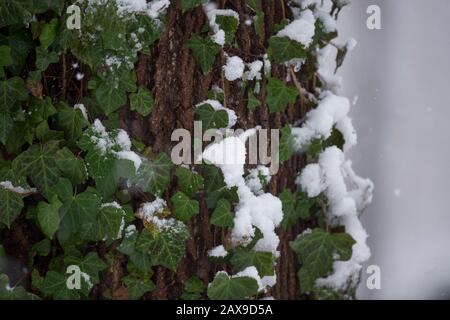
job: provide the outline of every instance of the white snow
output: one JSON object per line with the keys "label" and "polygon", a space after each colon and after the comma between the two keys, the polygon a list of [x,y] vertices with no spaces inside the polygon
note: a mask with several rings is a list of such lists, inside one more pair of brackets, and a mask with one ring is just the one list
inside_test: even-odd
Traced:
{"label": "white snow", "polygon": [[[249,170],[249,173],[246,177],[246,184],[255,195],[261,195],[263,192],[264,194],[263,187],[269,183],[271,179],[270,170],[268,167],[261,165],[253,169]],[[263,186],[261,179],[265,182]]]}
{"label": "white snow", "polygon": [[122,209],[122,206],[115,201],[108,203],[106,203],[102,204],[101,207],[102,208],[110,207],[118,209]]}
{"label": "white snow", "polygon": [[197,104],[196,107],[199,107],[206,104],[210,105],[213,109],[217,111],[219,110],[223,110],[227,112],[228,116],[228,123],[227,128],[231,128],[235,125],[237,121],[237,116],[233,109],[225,108],[218,100],[208,99]]}
{"label": "white snow", "polygon": [[287,37],[302,44],[306,47],[310,45],[313,39],[315,32],[315,22],[316,20],[311,10],[307,9],[307,10],[302,11],[299,17],[290,23],[275,35],[278,37]]}
{"label": "white snow", "polygon": [[0,186],[5,189],[14,193],[24,195],[37,192],[37,189],[35,188],[30,188],[26,189],[22,187],[18,186],[14,186],[12,182],[10,181],[2,181],[1,183],[0,181]]}
{"label": "white snow", "polygon": [[136,171],[138,171],[142,163],[142,158],[137,154],[131,150],[131,141],[125,130],[119,129],[115,137],[111,134],[107,132],[105,128],[99,119],[95,119],[92,127],[95,134],[91,138],[92,142],[96,144],[96,148],[100,150],[103,153],[109,153],[113,155],[118,159],[122,159],[132,161],[135,167]]}
{"label": "white snow", "polygon": [[216,21],[216,16],[229,16],[234,17],[239,24],[239,16],[237,12],[233,10],[229,9],[217,9],[217,5],[212,2],[208,2],[203,5],[203,9],[208,18],[209,24],[214,33],[212,37],[213,41],[221,46],[225,45],[225,34],[224,30],[220,29],[220,27]]}
{"label": "white snow", "polygon": [[80,72],[77,72],[76,74],[76,78],[79,82],[80,81],[84,78],[84,74]]}
{"label": "white snow", "polygon": [[279,239],[275,232],[275,228],[279,225],[283,217],[281,201],[276,197],[269,193],[264,193],[256,196],[246,184],[244,177],[244,167],[246,156],[246,148],[245,143],[248,138],[256,133],[256,129],[250,129],[238,136],[228,137],[219,142],[211,144],[207,147],[203,153],[203,159],[204,159],[220,168],[224,176],[224,180],[228,188],[234,187],[238,187],[239,202],[236,207],[236,215],[234,221],[234,227],[232,231],[232,241],[235,245],[246,244],[254,237],[255,231],[255,227],[259,228],[263,234],[263,238],[258,241],[255,246],[255,250],[260,251],[267,251],[276,254],[279,241]]}
{"label": "white snow", "polygon": [[251,266],[249,267],[248,267],[242,271],[232,276],[232,278],[243,277],[247,277],[255,279],[258,285],[258,291],[262,291],[266,288],[265,287],[262,282],[257,270],[256,267],[252,266]]}
{"label": "white snow", "polygon": [[232,56],[234,57],[229,57],[228,56],[226,65],[224,66],[223,67],[226,79],[229,81],[234,81],[238,79],[242,78],[244,72],[245,66],[244,62],[241,58],[237,56]]}
{"label": "white snow", "polygon": [[330,92],[325,92],[323,97],[316,108],[307,113],[305,124],[299,128],[292,128],[292,134],[294,137],[297,149],[301,149],[310,143],[314,139],[319,138],[326,139],[330,137],[334,126],[343,134],[345,140],[344,151],[348,150],[357,143],[357,138],[355,130],[348,115],[350,108],[350,101],[346,98],[335,95]]}
{"label": "white snow", "polygon": [[81,111],[83,116],[86,120],[88,120],[88,116],[87,111],[84,105],[85,104],[75,104],[74,107],[74,109],[77,109]]}
{"label": "white snow", "polygon": [[215,257],[222,257],[222,258],[227,256],[228,254],[228,253],[224,247],[223,245],[218,245],[220,246],[217,246],[208,251],[208,256]]}
{"label": "white snow", "polygon": [[160,232],[166,231],[170,229],[179,229],[183,223],[173,218],[168,218],[160,217],[167,205],[164,199],[157,198],[152,202],[143,203],[136,213],[137,217],[150,223],[155,226],[158,230]]}
{"label": "white snow", "polygon": [[261,80],[262,78],[261,71],[264,65],[263,61],[257,60],[256,60],[246,65],[248,69],[249,70],[245,72],[243,78],[245,80],[251,81],[254,80]]}
{"label": "white snow", "polygon": [[351,162],[346,160],[343,152],[335,146],[327,148],[320,156],[318,164],[310,164],[303,171],[297,181],[310,197],[318,194],[324,192],[327,197],[329,204],[330,223],[344,226],[347,233],[351,235],[356,242],[352,249],[353,251],[351,259],[347,261],[334,261],[334,271],[330,276],[316,280],[318,285],[340,289],[344,289],[350,280],[353,284],[358,280],[363,261],[364,263],[370,256],[370,250],[366,243],[367,235],[358,218],[358,213],[362,211],[372,200],[373,185],[370,180],[361,178],[356,176],[351,167]]}

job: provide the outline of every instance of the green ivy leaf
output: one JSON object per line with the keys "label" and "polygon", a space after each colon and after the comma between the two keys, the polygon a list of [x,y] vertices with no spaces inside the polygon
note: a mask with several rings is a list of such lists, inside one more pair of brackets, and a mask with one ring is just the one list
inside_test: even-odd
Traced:
{"label": "green ivy leaf", "polygon": [[261,105],[261,103],[255,96],[254,94],[250,89],[248,93],[248,98],[247,107],[249,110],[253,110]]}
{"label": "green ivy leaf", "polygon": [[0,67],[8,66],[14,63],[11,55],[11,47],[6,45],[1,45],[0,48]]}
{"label": "green ivy leaf", "polygon": [[131,275],[129,275],[123,278],[122,279],[123,283],[126,285],[129,297],[132,300],[136,300],[143,296],[144,294],[154,290],[155,289],[155,285],[154,284],[151,280],[145,281]]}
{"label": "green ivy leaf", "polygon": [[233,188],[229,189],[225,184],[223,175],[220,169],[212,165],[203,165],[203,173],[205,184],[206,197],[207,207],[210,209],[215,208],[219,200],[223,198],[228,200],[232,203],[240,201],[237,194],[237,188]]}
{"label": "green ivy leaf", "polygon": [[83,192],[77,195],[73,193],[73,189],[69,179],[61,178],[55,186],[49,191],[52,195],[56,194],[63,205],[60,209],[60,215],[62,219],[62,227],[70,234],[74,234],[82,230],[87,233],[92,224],[96,223],[97,215],[100,205],[101,200],[99,195],[95,191],[90,188]]}
{"label": "green ivy leaf", "polygon": [[59,19],[55,18],[49,22],[44,24],[40,35],[39,38],[41,45],[44,49],[47,49],[54,41],[57,33],[58,25],[58,20]]}
{"label": "green ivy leaf", "polygon": [[197,7],[206,3],[208,1],[206,0],[183,0],[181,3],[182,8],[182,12],[184,13]]}
{"label": "green ivy leaf", "polygon": [[227,127],[229,122],[228,113],[224,110],[215,110],[211,105],[207,104],[202,105],[195,108],[195,112],[199,117],[202,122],[202,127],[204,131],[213,128],[223,128]]}
{"label": "green ivy leaf", "polygon": [[37,49],[36,47],[36,66],[39,70],[44,71],[47,69],[50,64],[56,63],[59,61],[59,57],[58,53],[51,51],[50,52],[46,50],[46,49],[42,47],[38,47]]}
{"label": "green ivy leaf", "polygon": [[44,202],[40,202],[37,207],[37,218],[40,228],[45,235],[50,239],[52,239],[54,234],[57,230],[59,226],[60,222],[59,210],[62,204],[55,195],[49,203]]}
{"label": "green ivy leaf", "polygon": [[106,236],[113,240],[119,239],[122,235],[121,232],[124,226],[124,218],[126,213],[122,208],[111,205],[103,205],[99,212],[98,221],[97,223],[103,230],[104,228],[102,240]]}
{"label": "green ivy leaf", "polygon": [[269,39],[269,50],[271,55],[276,63],[281,63],[297,58],[302,59],[306,59],[306,51],[303,45],[287,37],[278,37],[274,36]]}
{"label": "green ivy leaf", "polygon": [[173,165],[171,160],[168,155],[164,153],[160,153],[153,161],[144,161],[141,166],[137,174],[137,178],[133,180],[142,188],[144,192],[149,192],[156,196],[161,196],[170,183],[171,176],[171,172]]}
{"label": "green ivy leaf", "polygon": [[215,209],[212,214],[211,219],[211,224],[212,224],[219,227],[224,227],[222,228],[228,227],[230,228],[234,226],[234,217],[231,211],[231,206],[229,201],[225,199],[219,199],[219,200]]}
{"label": "green ivy leaf", "polygon": [[[4,187],[0,185],[0,225],[3,224],[9,228],[13,222],[21,212],[24,206],[23,200],[23,196]],[[21,179],[16,176],[13,172],[9,171],[1,170],[0,173],[0,182],[9,181],[15,186],[20,186],[19,182]],[[24,187],[23,182],[21,187]]]}
{"label": "green ivy leaf", "polygon": [[57,167],[59,168],[63,175],[70,179],[70,180],[74,185],[81,184],[85,182],[87,178],[87,170],[84,162],[82,158],[76,157],[66,146],[62,149],[57,151],[55,159]]}
{"label": "green ivy leaf", "polygon": [[338,255],[338,260],[345,261],[350,259],[352,254],[352,246],[356,243],[350,235],[343,233],[339,233],[331,234],[321,229],[315,229],[311,233],[302,235],[290,243],[291,248],[298,254],[302,264],[299,274],[302,292],[308,292],[312,290],[316,279],[326,276],[332,271],[332,265],[334,260],[334,255]]}
{"label": "green ivy leaf", "polygon": [[0,104],[3,110],[9,110],[12,105],[17,101],[26,101],[28,98],[28,92],[24,82],[21,78],[17,77],[13,77],[5,81],[0,81]]}
{"label": "green ivy leaf", "polygon": [[248,277],[234,277],[232,278],[224,272],[219,272],[215,277],[213,281],[209,286],[207,292],[209,298],[213,300],[240,300],[248,298],[253,296],[258,293],[258,285],[256,280],[252,278]]}
{"label": "green ivy leaf", "polygon": [[298,95],[298,91],[294,87],[290,86],[286,86],[282,81],[276,78],[269,78],[267,88],[268,93],[267,96],[267,103],[269,107],[270,112],[279,112],[285,110],[288,104],[295,103]]}
{"label": "green ivy leaf", "polygon": [[274,269],[275,263],[275,259],[274,255],[270,252],[259,252],[251,249],[245,248],[237,248],[230,261],[233,266],[238,272],[243,270],[248,267],[255,266],[258,272],[261,277],[266,276],[273,276],[275,271]]}
{"label": "green ivy leaf", "polygon": [[18,23],[23,23],[26,19],[24,18],[31,18],[31,14],[25,10],[25,3],[20,0],[11,0],[7,1],[3,0],[5,1],[0,1],[0,28]]}
{"label": "green ivy leaf", "polygon": [[12,287],[10,286],[10,282],[8,276],[5,274],[0,274],[0,300],[39,300],[41,299],[37,296],[33,294],[28,292],[22,287],[21,286],[17,287],[18,286]]}
{"label": "green ivy leaf", "polygon": [[192,218],[196,214],[198,214],[199,210],[199,205],[198,201],[189,199],[183,192],[178,192],[170,198],[173,205],[173,213],[176,218],[181,221],[185,222]]}
{"label": "green ivy leaf", "polygon": [[310,219],[310,210],[315,203],[315,198],[309,198],[306,193],[300,191],[294,194],[289,189],[285,189],[280,195],[280,200],[282,201],[283,211],[284,215],[283,216],[282,227],[286,230],[297,223],[299,219],[306,220]]}
{"label": "green ivy leaf", "polygon": [[45,277],[41,287],[41,291],[47,295],[51,296],[57,300],[72,300],[79,299],[79,294],[77,290],[70,290],[67,285],[67,281],[66,277],[62,274],[54,271],[48,271]]}
{"label": "green ivy leaf", "polygon": [[83,130],[88,124],[87,120],[84,117],[80,109],[71,108],[67,106],[63,106],[61,110],[57,113],[57,122],[58,128],[64,131],[65,136],[68,141],[75,141],[79,139],[83,134]]}
{"label": "green ivy leaf", "polygon": [[202,280],[195,276],[194,276],[190,278],[184,283],[184,291],[186,292],[193,293],[197,293],[199,294],[205,291],[206,287],[205,283]]}
{"label": "green ivy leaf", "polygon": [[104,112],[108,115],[112,113],[122,106],[126,104],[127,98],[126,91],[120,88],[114,87],[111,83],[106,81],[102,81],[96,89],[95,92],[95,96],[100,106]]}
{"label": "green ivy leaf", "polygon": [[186,168],[178,167],[175,174],[178,179],[178,185],[181,191],[189,197],[192,198],[196,195],[199,190],[203,188],[204,184],[204,180],[202,176]]}
{"label": "green ivy leaf", "polygon": [[64,258],[64,263],[67,265],[76,265],[80,268],[82,272],[84,272],[89,275],[93,284],[98,284],[100,281],[99,273],[107,268],[109,266],[98,256],[97,252],[90,252],[83,258],[78,257],[71,255],[69,255]]}
{"label": "green ivy leaf", "polygon": [[216,55],[219,53],[221,47],[217,44],[209,37],[203,38],[195,34],[186,42],[186,47],[192,50],[195,59],[198,64],[201,68],[204,74],[210,71],[214,63]]}
{"label": "green ivy leaf", "polygon": [[295,144],[294,139],[291,132],[292,132],[291,128],[287,125],[281,129],[281,136],[279,146],[279,159],[280,163],[282,163],[290,159],[295,153]]}
{"label": "green ivy leaf", "polygon": [[24,152],[14,159],[12,166],[14,170],[19,174],[28,176],[33,183],[46,198],[49,199],[48,195],[50,187],[57,183],[61,173],[56,164],[55,157],[56,152],[59,150],[58,143],[54,141],[41,145],[35,144],[31,146]]}
{"label": "green ivy leaf", "polygon": [[154,101],[150,91],[147,88],[140,86],[137,93],[132,93],[130,96],[130,102],[131,110],[136,111],[141,115],[145,117],[149,115],[152,111],[154,106]]}
{"label": "green ivy leaf", "polygon": [[238,28],[239,22],[234,16],[220,15],[219,14],[216,18],[216,23],[219,25],[220,29],[224,30],[225,34],[225,43],[229,44],[233,44],[235,38],[235,34]]}
{"label": "green ivy leaf", "polygon": [[158,234],[150,244],[148,252],[150,253],[153,264],[157,265],[161,265],[168,268],[175,273],[181,260],[185,254],[185,243],[190,236],[186,226],[184,224],[180,224],[177,229],[169,229]]}

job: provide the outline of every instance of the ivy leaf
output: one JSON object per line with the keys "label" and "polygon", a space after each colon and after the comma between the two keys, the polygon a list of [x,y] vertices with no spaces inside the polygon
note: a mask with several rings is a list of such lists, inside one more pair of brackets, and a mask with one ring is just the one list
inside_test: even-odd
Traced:
{"label": "ivy leaf", "polygon": [[137,178],[135,180],[138,186],[142,188],[144,192],[149,192],[156,196],[161,196],[169,184],[171,177],[171,172],[173,165],[171,160],[168,155],[164,153],[160,153],[153,161],[144,161],[141,166],[137,174]]}
{"label": "ivy leaf", "polygon": [[266,276],[273,276],[275,271],[274,269],[275,263],[275,259],[274,255],[270,252],[261,252],[246,248],[237,248],[230,261],[234,268],[236,268],[236,271],[241,271],[250,266],[255,266],[258,272],[261,277]]}
{"label": "ivy leaf", "polygon": [[311,233],[303,235],[290,243],[291,248],[298,254],[302,264],[299,274],[302,292],[308,292],[312,290],[316,279],[322,277],[326,276],[332,271],[332,267],[335,255],[339,256],[337,260],[346,261],[350,259],[352,254],[352,246],[356,243],[350,235],[343,233],[339,233],[331,234],[321,229],[315,229]]}
{"label": "ivy leaf", "polygon": [[137,93],[132,93],[130,96],[130,102],[131,110],[136,111],[141,115],[145,117],[149,115],[152,111],[154,106],[154,101],[150,91],[145,87],[140,86]]}
{"label": "ivy leaf", "polygon": [[126,91],[120,88],[117,88],[110,83],[106,81],[102,81],[99,85],[95,90],[95,96],[100,106],[107,116],[112,113],[122,106],[126,104],[127,98]]}
{"label": "ivy leaf", "polygon": [[62,204],[55,195],[49,203],[41,202],[37,205],[37,219],[40,227],[43,233],[50,239],[52,239],[54,234],[57,230],[59,226],[60,222],[59,210]]}
{"label": "ivy leaf", "polygon": [[186,42],[186,47],[192,50],[195,59],[198,64],[201,68],[204,74],[210,71],[214,63],[216,55],[219,53],[221,47],[217,44],[209,37],[203,38],[195,34]]}
{"label": "ivy leaf", "polygon": [[121,232],[123,228],[124,223],[125,211],[120,207],[113,205],[103,205],[99,212],[98,221],[98,225],[104,230],[102,239],[103,237],[107,236],[114,241],[122,236]]}
{"label": "ivy leaf", "polygon": [[12,166],[14,171],[21,175],[25,175],[29,177],[33,183],[48,200],[48,196],[50,187],[57,183],[61,173],[56,164],[55,157],[56,152],[59,150],[58,143],[54,141],[49,142],[49,143],[42,145],[35,144],[31,146],[24,152],[14,159]]}
{"label": "ivy leaf", "polygon": [[6,45],[1,45],[0,48],[0,67],[8,66],[14,63],[11,55],[11,47]]}
{"label": "ivy leaf", "polygon": [[211,224],[212,224],[219,227],[228,227],[230,228],[234,226],[234,217],[231,211],[231,206],[229,201],[225,199],[219,199],[219,200],[215,209],[212,214],[211,219]]}
{"label": "ivy leaf", "polygon": [[100,202],[101,200],[98,194],[90,188],[83,192],[77,195],[73,194],[72,186],[69,180],[62,177],[55,186],[49,191],[52,195],[56,194],[58,198],[63,204],[60,209],[60,213],[62,220],[62,227],[70,234],[74,234],[81,230],[87,231],[92,223],[96,223],[97,213],[100,206]]}
{"label": "ivy leaf", "polygon": [[223,128],[227,127],[229,122],[228,113],[224,110],[215,110],[210,104],[204,104],[195,108],[195,112],[199,117],[202,122],[202,127],[204,131],[213,128]]}
{"label": "ivy leaf", "polygon": [[53,43],[57,33],[58,23],[58,19],[54,17],[49,23],[45,23],[43,27],[40,35],[39,38],[41,45],[44,49],[46,49]]}
{"label": "ivy leaf", "polygon": [[269,50],[271,55],[276,63],[281,63],[297,58],[302,59],[306,59],[306,51],[303,45],[287,37],[280,37],[274,36],[269,39]]}
{"label": "ivy leaf", "polygon": [[184,0],[181,2],[182,8],[182,12],[184,13],[197,7],[207,2],[207,0]]}
{"label": "ivy leaf", "polygon": [[148,252],[154,265],[161,265],[175,272],[176,271],[181,260],[185,254],[185,243],[190,236],[185,224],[180,222],[175,228],[169,228],[152,238],[148,245]]}
{"label": "ivy leaf", "polygon": [[213,300],[240,300],[254,296],[258,293],[258,285],[256,280],[252,278],[248,277],[234,277],[232,278],[224,272],[218,272],[213,281],[209,286],[207,292],[209,298]]}
{"label": "ivy leaf", "polygon": [[[0,226],[3,224],[9,228],[13,222],[21,212],[24,206],[23,200],[23,195],[22,195],[0,185]],[[9,181],[13,186],[18,187],[27,188],[28,186],[26,182],[24,177],[17,176],[14,171],[6,169],[2,169],[0,172],[0,182],[4,182]]]}
{"label": "ivy leaf", "polygon": [[283,216],[282,227],[286,230],[297,223],[299,219],[306,220],[310,219],[310,209],[314,206],[315,202],[315,198],[309,198],[305,192],[301,192],[299,191],[294,194],[288,189],[285,189],[280,195],[280,200],[282,201],[283,211],[284,215]]}
{"label": "ivy leaf", "polygon": [[193,293],[201,293],[205,291],[206,287],[206,286],[202,280],[197,277],[194,276],[190,278],[184,283],[184,289],[186,292]]}
{"label": "ivy leaf", "polygon": [[129,297],[132,300],[136,300],[143,296],[146,293],[154,290],[155,289],[155,285],[154,284],[151,280],[143,281],[144,280],[138,278],[131,275],[129,275],[123,278],[122,279],[123,283],[126,285]]}
{"label": "ivy leaf", "polygon": [[10,281],[7,275],[5,274],[0,274],[0,300],[39,300],[41,299],[37,296],[31,293],[27,292],[24,288],[20,286],[18,288],[17,286],[11,287],[10,285]]}
{"label": "ivy leaf", "polygon": [[90,252],[83,258],[78,257],[71,255],[69,255],[64,258],[64,263],[67,265],[77,265],[81,270],[83,272],[89,275],[91,279],[93,284],[99,283],[100,281],[99,273],[104,270],[108,267],[106,263],[98,256],[97,252]]}
{"label": "ivy leaf", "polygon": [[59,61],[59,57],[58,53],[52,51],[50,52],[46,50],[46,49],[42,47],[38,47],[37,49],[36,47],[36,66],[39,70],[44,71],[47,69],[50,64],[56,63]]}
{"label": "ivy leaf", "polygon": [[0,28],[10,25],[18,23],[23,22],[26,14],[25,10],[23,6],[23,1],[19,0],[11,0],[9,1],[0,1]]}
{"label": "ivy leaf", "polygon": [[197,194],[198,190],[203,188],[204,184],[204,180],[202,176],[188,169],[182,167],[178,167],[175,174],[178,179],[178,185],[181,191],[189,197],[192,198]]}
{"label": "ivy leaf", "polygon": [[19,77],[13,77],[5,81],[0,81],[0,105],[5,109],[9,110],[12,105],[17,101],[26,101],[28,98],[28,92],[25,85],[24,81]]}
{"label": "ivy leaf", "polygon": [[199,205],[198,201],[189,199],[185,194],[181,192],[177,192],[176,194],[171,197],[171,201],[174,207],[173,212],[174,216],[179,220],[185,222],[192,218],[196,214],[198,214],[199,210]]}
{"label": "ivy leaf", "polygon": [[87,175],[86,167],[83,159],[76,157],[66,146],[62,149],[57,151],[55,159],[58,168],[59,168],[63,175],[70,179],[71,182],[75,185],[84,183],[86,181]]}
{"label": "ivy leaf", "polygon": [[247,107],[249,110],[253,110],[261,105],[261,102],[255,97],[254,93],[250,90],[248,93],[248,98]]}
{"label": "ivy leaf", "polygon": [[2,144],[6,144],[6,142],[10,134],[10,133],[14,126],[14,121],[9,110],[4,110],[0,106],[0,141]]}
{"label": "ivy leaf", "polygon": [[79,293],[75,290],[70,290],[67,285],[67,281],[66,277],[62,274],[54,271],[48,271],[40,288],[42,292],[53,297],[54,299],[59,300],[70,300],[79,299]]}
{"label": "ivy leaf", "polygon": [[232,203],[240,201],[237,194],[237,188],[233,188],[229,189],[225,184],[223,175],[220,169],[212,165],[203,165],[203,174],[205,181],[205,186],[207,207],[210,209],[216,207],[218,201],[222,198],[229,200]]}
{"label": "ivy leaf", "polygon": [[216,18],[216,23],[219,25],[220,29],[224,30],[225,34],[225,42],[228,44],[232,44],[234,40],[235,36],[235,34],[238,28],[239,22],[234,16],[222,15],[218,15]]}
{"label": "ivy leaf", "polygon": [[291,132],[292,132],[291,128],[287,125],[281,129],[281,136],[279,146],[279,159],[280,163],[282,163],[290,159],[295,153],[295,142]]}
{"label": "ivy leaf", "polygon": [[290,86],[286,86],[282,81],[276,78],[269,78],[267,88],[268,93],[267,96],[267,103],[269,107],[270,112],[275,112],[284,111],[289,103],[295,103],[298,95],[298,91],[294,87]]}
{"label": "ivy leaf", "polygon": [[66,139],[69,141],[75,141],[79,139],[83,134],[83,130],[88,124],[81,111],[81,110],[68,107],[69,106],[63,106],[61,110],[57,113],[57,122],[58,128],[64,131]]}

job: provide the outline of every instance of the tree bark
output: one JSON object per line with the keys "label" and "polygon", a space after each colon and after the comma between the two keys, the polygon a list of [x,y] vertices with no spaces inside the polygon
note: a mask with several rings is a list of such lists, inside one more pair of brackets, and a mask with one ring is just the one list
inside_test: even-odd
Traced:
{"label": "tree bark", "polygon": [[[164,151],[169,153],[173,143],[170,139],[172,131],[178,128],[184,128],[193,132],[194,114],[194,105],[206,99],[207,92],[215,83],[225,90],[226,106],[235,111],[238,116],[237,128],[248,129],[260,124],[262,128],[280,128],[301,119],[307,110],[301,101],[291,105],[283,112],[269,114],[265,101],[266,88],[263,80],[259,97],[263,104],[253,111],[247,110],[247,92],[242,89],[238,82],[229,82],[223,80],[221,67],[225,64],[224,52],[238,55],[248,63],[261,58],[267,47],[267,40],[274,32],[274,28],[286,15],[284,0],[279,1],[263,0],[262,5],[265,15],[263,36],[258,37],[252,27],[245,26],[244,19],[252,13],[243,0],[223,0],[218,2],[220,7],[236,10],[241,18],[236,36],[237,48],[225,45],[221,54],[217,57],[213,70],[206,74],[202,73],[189,50],[184,45],[193,33],[198,33],[207,20],[201,7],[182,14],[180,0],[171,3],[167,13],[168,17],[165,32],[153,49],[151,56],[141,55],[137,67],[138,84],[149,88],[155,98],[155,104],[152,114],[145,119],[125,106],[120,111],[121,127],[127,130],[131,136],[150,146],[154,154]],[[157,287],[150,296],[154,299],[169,299],[178,298],[181,294],[183,281],[194,275],[209,283],[219,268],[209,262],[207,252],[214,246],[222,244],[227,233],[209,224],[210,215],[202,194],[200,197],[200,213],[189,222],[191,236],[187,244],[187,253],[176,273],[162,267],[157,267],[154,278]],[[277,299],[300,299],[297,271],[299,267],[296,255],[289,247],[289,243],[306,227],[300,223],[287,232],[279,228],[278,232],[280,239],[280,256],[277,260],[277,283],[270,293]],[[277,196],[284,188],[294,188],[295,175],[305,164],[305,159],[301,156],[296,156],[282,165],[277,175],[273,176],[267,191]],[[287,75],[286,68],[273,65],[271,73],[281,79],[285,79]],[[313,84],[301,82],[302,86],[307,89]],[[173,188],[169,188],[164,198],[168,199]],[[222,270],[227,266],[219,266]]]}

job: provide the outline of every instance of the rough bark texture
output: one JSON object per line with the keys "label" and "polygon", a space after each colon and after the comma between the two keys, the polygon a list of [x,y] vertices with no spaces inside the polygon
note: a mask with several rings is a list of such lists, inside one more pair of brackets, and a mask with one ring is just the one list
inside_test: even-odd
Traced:
{"label": "rough bark texture", "polygon": [[[225,105],[235,111],[239,118],[236,127],[246,129],[259,125],[268,129],[280,128],[287,124],[291,124],[303,118],[308,108],[301,99],[295,104],[290,105],[283,113],[269,113],[265,103],[266,89],[263,80],[259,97],[263,104],[252,112],[247,109],[247,93],[237,81],[231,83],[224,80],[221,68],[225,63],[224,51],[231,55],[238,55],[247,62],[260,59],[267,49],[267,40],[274,32],[274,26],[289,14],[285,11],[286,1],[262,0],[263,10],[265,14],[264,33],[261,37],[257,36],[253,28],[245,25],[244,20],[253,14],[243,0],[224,0],[218,1],[220,7],[232,9],[239,13],[241,20],[236,36],[238,47],[225,46],[224,50],[217,56],[213,70],[207,74],[202,73],[189,49],[185,48],[185,43],[193,33],[199,33],[207,19],[201,8],[181,14],[181,0],[173,0],[168,10],[168,16],[164,35],[153,47],[151,55],[140,55],[136,69],[138,84],[149,88],[155,98],[155,106],[150,116],[144,118],[126,106],[120,109],[120,126],[128,131],[131,136],[150,146],[154,155],[162,151],[169,152],[174,143],[170,139],[172,131],[178,128],[193,130],[194,114],[193,106],[206,99],[208,90],[215,84],[224,89],[225,95]],[[191,236],[187,244],[187,253],[176,273],[162,267],[156,268],[153,279],[157,287],[151,294],[146,295],[145,299],[174,299],[180,297],[184,281],[195,274],[206,282],[210,282],[218,270],[227,270],[227,266],[217,266],[209,261],[207,253],[214,246],[222,244],[227,238],[227,231],[215,227],[209,224],[210,215],[203,195],[199,194],[200,212],[189,223]],[[297,274],[299,267],[297,257],[289,247],[289,243],[307,226],[300,223],[287,232],[279,228],[280,246],[276,270],[278,280],[276,285],[269,294],[278,299],[301,299]],[[43,88],[38,89],[53,97],[67,96],[71,103],[76,103],[89,94],[87,87],[88,73],[83,81],[79,81],[78,91],[66,91],[67,79],[73,78],[73,74],[66,74],[70,58],[63,55],[62,62],[51,66],[45,73]],[[39,232],[22,217],[13,223],[12,228],[3,230],[1,234],[6,252],[25,263],[30,246],[39,240],[32,237]],[[126,299],[127,295],[120,283],[120,278],[126,274],[124,256],[117,254],[111,268],[103,275],[103,283],[94,289],[93,296],[102,299],[106,290],[110,290],[113,299]],[[266,191],[278,196],[286,188],[294,189],[294,180],[297,173],[305,164],[305,159],[299,155],[282,164],[278,173],[272,179]],[[273,65],[272,74],[281,79],[285,79],[287,75],[286,67]],[[301,86],[310,92],[314,86],[314,80],[301,82]],[[105,249],[100,244],[95,248],[101,256],[105,256]],[[173,185],[164,195],[167,200],[175,189]],[[42,272],[46,267],[49,259],[43,259]],[[308,74],[308,64],[301,73]],[[62,87],[63,93],[54,91]]]}
{"label": "rough bark texture", "polygon": [[[201,8],[182,14],[180,1],[173,1],[169,9],[165,33],[154,48],[151,56],[141,55],[137,67],[138,84],[149,88],[155,98],[155,106],[151,116],[144,118],[124,107],[121,111],[121,126],[129,132],[131,136],[140,140],[150,146],[155,154],[162,151],[169,152],[173,144],[170,139],[172,131],[177,128],[193,129],[194,114],[193,105],[206,99],[207,92],[215,83],[224,89],[226,107],[234,109],[239,119],[236,127],[245,129],[260,125],[264,128],[279,128],[302,118],[307,108],[299,102],[294,105],[290,105],[284,113],[269,114],[268,109],[264,102],[265,92],[264,81],[259,98],[263,101],[262,106],[253,111],[247,109],[246,94],[237,81],[232,83],[223,80],[221,67],[225,62],[223,51],[217,58],[213,70],[207,74],[202,74],[191,53],[184,45],[193,33],[198,32],[207,21]],[[208,260],[207,253],[212,247],[223,243],[226,233],[209,224],[210,215],[202,195],[200,197],[201,212],[188,224],[192,235],[187,244],[187,254],[176,274],[162,267],[156,269],[155,282],[157,287],[152,294],[153,299],[168,299],[180,297],[183,281],[194,275],[209,283],[217,270]],[[267,39],[273,32],[274,26],[285,17],[284,1],[262,0],[265,15],[265,36],[257,37],[253,28],[248,27],[241,21],[236,37],[238,48],[224,46],[224,51],[230,54],[236,54],[248,62],[253,61],[265,53],[267,46]],[[279,249],[281,254],[277,262],[277,273],[278,281],[271,293],[276,299],[300,299],[298,277],[297,279],[298,263],[297,258],[289,247],[289,243],[305,226],[299,225],[286,232],[280,229],[278,233],[281,241]],[[267,191],[277,195],[285,188],[293,188],[296,174],[304,164],[303,157],[296,157],[283,164],[278,174],[273,177]],[[251,13],[243,0],[219,0],[220,7],[234,9],[243,19]],[[273,66],[272,73],[283,80],[286,76],[285,67]],[[301,83],[308,89],[308,83]]]}

